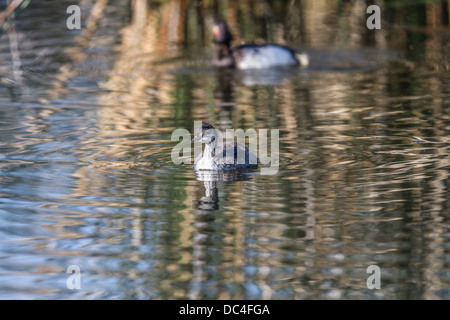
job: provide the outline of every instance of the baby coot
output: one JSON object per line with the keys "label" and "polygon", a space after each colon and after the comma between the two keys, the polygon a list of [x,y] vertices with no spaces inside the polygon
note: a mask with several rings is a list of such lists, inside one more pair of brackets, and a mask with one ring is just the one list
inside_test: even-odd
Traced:
{"label": "baby coot", "polygon": [[197,128],[194,137],[192,141],[199,141],[205,144],[203,152],[196,157],[193,168],[196,170],[205,170],[216,171],[240,169],[257,169],[259,162],[256,155],[244,145],[236,143],[219,143],[219,138],[221,139],[223,135],[210,124],[202,121],[202,125]]}
{"label": "baby coot", "polygon": [[213,64],[218,67],[228,67],[240,69],[260,69],[276,67],[286,67],[300,65],[309,65],[309,57],[305,54],[298,54],[292,49],[283,45],[271,44],[259,44],[253,43],[243,44],[233,48],[229,48],[233,37],[226,21],[222,19],[216,19],[213,29],[213,41],[215,46],[215,50]]}

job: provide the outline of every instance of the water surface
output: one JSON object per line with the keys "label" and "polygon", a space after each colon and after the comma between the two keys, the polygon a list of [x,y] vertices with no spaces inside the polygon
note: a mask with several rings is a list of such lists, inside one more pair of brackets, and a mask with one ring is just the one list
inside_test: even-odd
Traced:
{"label": "water surface", "polygon": [[[382,30],[366,29],[365,2],[295,1],[248,1],[212,4],[186,1],[118,1],[34,1],[13,20],[13,28],[0,37],[0,299],[450,299],[449,147],[450,143],[450,99],[448,2],[383,5]],[[193,131],[194,121],[206,120],[220,129],[280,129],[279,171],[274,175],[225,175],[218,180],[197,176],[189,164],[176,165],[171,161],[172,132],[180,127]],[[246,72],[211,68],[212,47],[210,26],[215,12],[227,17],[235,34],[235,43],[260,39],[287,44],[310,54],[311,64],[308,68]],[[82,29],[67,30],[67,5],[76,3],[82,7]],[[377,264],[381,271],[381,289],[368,290],[366,268]],[[81,289],[68,289],[66,282],[70,265],[78,265],[81,271]]]}

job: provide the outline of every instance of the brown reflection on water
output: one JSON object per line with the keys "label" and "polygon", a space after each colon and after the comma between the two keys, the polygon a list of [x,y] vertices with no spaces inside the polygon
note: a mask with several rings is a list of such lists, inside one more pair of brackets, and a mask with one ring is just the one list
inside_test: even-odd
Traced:
{"label": "brown reflection on water", "polygon": [[[91,258],[100,265],[98,273],[122,279],[114,295],[151,298],[277,299],[328,298],[445,298],[449,281],[447,254],[449,192],[448,31],[443,4],[425,4],[426,25],[417,27],[408,25],[400,10],[393,9],[382,30],[370,33],[365,27],[365,2],[293,1],[282,5],[274,1],[135,1],[92,1],[85,28],[63,51],[70,61],[60,66],[51,85],[33,99],[40,102],[19,116],[22,129],[11,144],[20,146],[10,158],[29,156],[32,162],[52,161],[69,181],[59,179],[62,174],[34,164],[46,179],[31,186],[40,201],[37,212],[53,218],[41,224],[53,235],[25,239],[37,242],[34,251],[80,258],[81,265]],[[189,166],[172,165],[170,133],[177,128],[192,129],[193,120],[207,120],[221,128],[280,128],[280,172],[273,176],[254,176],[250,179],[212,185],[197,178]],[[212,51],[210,24],[217,13],[227,18],[235,35],[235,42],[264,39],[307,49],[311,54],[312,69],[278,73],[241,73],[230,70],[215,70],[209,65]],[[379,263],[383,271],[383,291],[374,294],[365,288],[366,266]],[[202,210],[192,205],[210,192],[214,187],[214,209]],[[91,87],[82,81],[94,79],[97,85]],[[379,2],[387,11],[390,7],[386,1]]]}
{"label": "brown reflection on water", "polygon": [[[435,275],[445,264],[441,260],[444,229],[438,226],[442,218],[440,210],[448,192],[441,182],[448,179],[447,162],[448,147],[444,129],[444,101],[448,93],[439,76],[425,73],[429,81],[417,83],[407,64],[394,70],[385,67],[385,61],[379,61],[380,66],[371,72],[322,73],[283,78],[276,87],[257,87],[238,85],[233,75],[224,81],[221,73],[209,70],[206,61],[200,65],[207,74],[181,73],[172,70],[186,64],[185,49],[179,44],[189,40],[181,30],[190,23],[191,16],[180,16],[187,11],[185,2],[169,1],[161,4],[156,10],[142,3],[135,2],[133,20],[123,30],[114,65],[103,87],[110,92],[101,95],[99,117],[100,137],[122,136],[133,127],[141,134],[163,125],[171,129],[177,126],[163,121],[176,115],[185,119],[211,119],[220,126],[277,127],[282,130],[282,172],[277,176],[229,186],[220,203],[222,217],[214,223],[205,214],[193,214],[192,203],[205,191],[189,182],[185,188],[184,207],[176,213],[182,218],[177,232],[169,231],[166,237],[176,239],[176,246],[169,244],[164,259],[160,261],[161,278],[155,276],[161,296],[198,299],[209,295],[219,298],[247,298],[252,289],[221,290],[229,283],[253,285],[260,290],[258,298],[279,298],[284,290],[292,290],[291,298],[313,298],[370,297],[364,290],[365,266],[382,262],[387,271],[386,282],[409,278],[398,267],[396,260],[408,265],[407,271],[422,270],[409,285],[414,289],[423,280],[432,288],[439,280]],[[326,2],[304,2],[301,42],[317,49],[330,44],[358,47],[364,37],[358,26],[365,19],[353,13],[365,7],[359,2],[341,9],[353,18],[345,22],[351,27],[344,32],[336,27],[337,7]],[[237,39],[247,39],[250,31],[239,28],[252,22],[249,16],[240,22],[234,3],[226,12]],[[125,137],[116,141],[107,152],[100,150],[107,158],[134,153],[134,142]],[[260,194],[269,195],[266,199],[248,194],[245,199],[259,202],[257,218],[243,217],[249,205],[242,197],[243,188],[255,188]],[[424,46],[425,57],[431,62],[439,60],[439,43],[432,36]],[[352,52],[342,60],[332,61],[331,65],[360,66]],[[142,243],[142,220],[135,222],[135,243]],[[274,28],[273,39],[284,43],[283,29]],[[380,49],[386,46],[385,36],[381,32],[374,40]],[[431,288],[423,287],[422,298],[436,298]],[[203,7],[204,21],[212,21],[212,12]],[[395,295],[396,289],[387,285],[383,296]],[[438,120],[431,125],[426,115],[430,113]],[[215,90],[229,86],[231,95]],[[221,236],[220,244],[211,245],[219,232]],[[242,12],[249,12],[248,3],[243,1]],[[410,256],[424,256],[407,264]],[[202,33],[211,38],[206,23]],[[255,273],[249,276],[248,268],[255,268]],[[156,179],[155,186],[162,185],[164,181]],[[206,53],[210,45],[206,40],[204,47]],[[412,90],[397,89],[403,85]],[[261,11],[254,10],[255,19]],[[421,245],[409,247],[410,242]],[[183,107],[182,115],[176,110]],[[83,180],[83,170],[78,177]]]}

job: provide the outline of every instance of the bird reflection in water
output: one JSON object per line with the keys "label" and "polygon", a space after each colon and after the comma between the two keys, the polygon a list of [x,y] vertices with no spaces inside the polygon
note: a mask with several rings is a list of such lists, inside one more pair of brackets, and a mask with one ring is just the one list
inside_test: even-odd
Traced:
{"label": "bird reflection in water", "polygon": [[251,181],[252,175],[256,173],[257,169],[255,168],[249,168],[247,169],[235,169],[224,171],[215,171],[199,170],[195,170],[197,180],[204,182],[205,191],[205,195],[199,200],[194,200],[194,207],[199,210],[206,213],[214,211],[219,209],[219,198],[217,185],[220,184],[222,185],[229,184],[240,181]]}

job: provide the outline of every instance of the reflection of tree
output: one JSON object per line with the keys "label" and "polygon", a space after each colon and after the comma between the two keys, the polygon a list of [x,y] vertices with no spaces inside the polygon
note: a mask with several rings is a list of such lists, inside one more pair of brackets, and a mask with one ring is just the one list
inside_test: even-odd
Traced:
{"label": "reflection of tree", "polygon": [[[298,297],[308,296],[308,277],[317,277],[317,282],[339,281],[328,297],[341,297],[349,286],[355,285],[355,279],[344,276],[336,280],[333,275],[323,272],[335,264],[335,272],[366,267],[367,261],[356,265],[342,258],[360,254],[374,256],[373,248],[362,249],[354,246],[355,234],[363,233],[366,240],[381,243],[375,252],[380,255],[396,250],[404,243],[388,242],[389,232],[383,233],[384,225],[404,219],[419,219],[421,202],[429,203],[438,189],[430,188],[426,197],[417,195],[417,184],[424,177],[413,168],[423,165],[440,166],[441,155],[410,159],[410,152],[417,154],[412,144],[404,150],[385,150],[388,145],[396,146],[396,140],[389,140],[401,133],[388,125],[394,121],[395,111],[385,108],[385,101],[404,94],[406,80],[393,71],[378,70],[370,74],[360,74],[357,82],[352,74],[324,74],[308,83],[299,78],[290,78],[281,85],[272,87],[237,87],[236,77],[219,72],[214,83],[209,83],[210,78],[194,73],[179,73],[172,82],[167,74],[175,67],[189,64],[183,55],[191,51],[193,43],[199,44],[204,52],[210,50],[208,22],[212,21],[216,10],[228,19],[238,41],[255,39],[266,33],[269,39],[283,43],[287,39],[314,47],[371,45],[383,48],[394,41],[409,45],[409,32],[401,33],[403,39],[391,39],[383,30],[375,34],[364,28],[366,16],[355,14],[365,8],[362,2],[344,2],[340,5],[327,1],[301,2],[286,13],[289,26],[274,18],[265,24],[268,12],[278,10],[276,4],[271,2],[266,6],[258,2],[236,2],[210,6],[203,1],[200,8],[183,1],[164,1],[157,8],[147,2],[135,1],[131,24],[125,27],[114,68],[105,84],[112,92],[102,97],[102,104],[120,105],[125,101],[136,106],[127,110],[110,108],[105,113],[105,119],[124,117],[138,123],[142,120],[141,108],[148,108],[150,122],[142,122],[142,127],[159,125],[160,120],[174,115],[176,123],[186,125],[186,119],[203,117],[240,124],[282,128],[285,139],[282,143],[285,157],[291,161],[289,168],[296,170],[293,177],[288,170],[280,173],[270,199],[272,211],[278,203],[288,216],[281,222],[267,217],[269,227],[246,225],[240,217],[234,217],[230,232],[220,244],[212,247],[210,242],[216,233],[210,222],[200,221],[201,230],[193,226],[196,218],[191,217],[192,187],[186,185],[186,207],[178,212],[185,219],[180,225],[181,231],[170,235],[178,239],[185,250],[180,258],[163,266],[182,279],[191,279],[192,289],[189,297],[200,298],[208,295],[201,286],[209,279],[205,269],[213,264],[225,279],[213,283],[216,289],[228,281],[244,282],[247,275],[241,270],[249,261],[260,268],[256,278],[266,297],[276,296],[276,290],[291,288]],[[442,239],[437,232],[435,241],[426,241],[414,230],[410,230],[415,236],[410,241],[425,241],[427,247],[421,250],[431,254],[422,262],[414,265],[423,271],[423,277],[434,283],[434,272],[428,270],[427,259],[435,260],[441,252],[439,248]],[[247,257],[246,250],[256,250],[263,256],[281,249],[269,239],[285,239],[284,246],[296,248],[298,256],[288,263],[282,255],[264,259]],[[431,37],[424,49],[431,61],[438,61],[443,43]],[[442,112],[443,101],[439,98],[445,90],[434,77],[430,82],[437,112]],[[401,202],[393,204],[398,216],[384,216],[387,204],[402,191]],[[217,187],[212,183],[205,183],[205,191],[215,209]],[[401,130],[404,137],[423,136],[420,127],[412,125]],[[433,25],[439,24],[439,19],[433,19],[441,9],[427,7],[427,21]],[[365,228],[360,215],[367,212],[376,215],[372,222],[373,228]],[[236,215],[242,206],[226,194],[224,199],[236,207],[231,214]],[[204,108],[211,97],[222,100],[222,104],[212,103],[220,108]],[[331,250],[328,244],[340,241],[340,255]],[[166,252],[178,255],[175,246],[168,244]],[[244,235],[257,239],[256,244],[247,244]],[[330,255],[330,260],[315,260],[312,255],[323,256]],[[183,266],[193,265],[192,273],[182,272]],[[284,275],[285,265],[292,266],[294,271]],[[359,96],[360,86],[365,86],[366,97]],[[215,261],[209,255],[211,251],[222,256]],[[278,272],[283,276],[266,286]],[[236,192],[242,185],[229,187],[229,192]],[[351,131],[367,133],[353,138]],[[161,287],[166,295],[169,289],[161,282]],[[355,199],[347,203],[342,203],[341,198]],[[396,268],[395,264],[386,264],[385,268]],[[443,267],[438,263],[430,263],[438,269]],[[239,105],[232,99],[239,94]],[[396,186],[390,194],[386,193],[392,185]],[[411,70],[406,70],[404,76],[409,78]],[[383,141],[378,141],[377,135],[385,137]],[[411,96],[426,93],[410,92]],[[392,16],[401,11],[393,9]],[[123,77],[124,72],[134,76]],[[303,169],[305,176],[297,175]],[[402,212],[411,212],[405,218]],[[181,297],[188,295],[178,291]],[[435,223],[440,219],[434,215]],[[398,102],[407,105],[408,101]]]}
{"label": "reflection of tree", "polygon": [[[443,3],[427,3],[404,15],[402,6],[390,8],[387,1],[379,2],[384,11],[390,10],[382,26],[399,23],[403,31],[374,33],[364,28],[366,15],[358,16],[366,4],[360,1],[291,1],[286,6],[277,1],[158,1],[133,0],[130,7],[131,21],[117,29],[112,28],[120,11],[117,2],[95,1],[87,23],[75,45],[66,49],[71,61],[58,70],[49,97],[61,100],[70,90],[64,84],[83,73],[74,66],[93,57],[89,53],[103,44],[115,48],[110,69],[103,70],[94,123],[97,136],[81,135],[80,151],[90,143],[104,142],[82,158],[87,164],[71,175],[77,181],[73,197],[95,196],[93,202],[114,192],[137,200],[127,218],[111,219],[109,227],[117,228],[115,222],[131,220],[133,246],[154,246],[159,252],[149,255],[158,262],[149,282],[158,288],[158,297],[197,298],[246,298],[242,283],[256,283],[265,298],[279,297],[289,291],[288,297],[346,297],[350,288],[359,288],[358,276],[351,270],[362,269],[382,256],[393,280],[397,275],[411,291],[420,290],[422,281],[428,283],[418,297],[433,298],[440,279],[437,274],[445,268],[445,217],[440,210],[448,205],[448,155],[447,120],[448,80],[436,72],[448,69],[446,34],[438,30],[447,22]],[[229,70],[213,72],[209,69],[210,23],[217,13],[227,18],[236,36],[236,42],[262,38],[277,42],[316,48],[338,48],[352,46],[400,47],[413,51],[413,63],[397,69],[381,63],[373,70],[293,74],[274,84],[245,86],[240,75]],[[231,127],[281,128],[282,167],[278,176],[257,178],[247,184],[243,181],[224,187],[219,208],[215,208],[219,194],[214,180],[199,184],[188,170],[165,169],[163,164],[169,161],[167,139],[171,130],[180,127],[190,128],[193,119],[210,119]],[[51,131],[51,122],[37,127],[38,118],[48,119],[57,109],[29,113],[23,123],[33,135]],[[193,214],[192,202],[205,195],[217,211],[212,221]],[[389,255],[397,252],[406,270],[406,276]],[[418,71],[414,67],[423,60],[427,68]],[[126,234],[107,241],[124,242]],[[399,297],[406,291],[391,292],[390,297]],[[257,208],[259,215],[254,217],[248,208]],[[141,256],[133,251],[132,260],[137,262]],[[357,247],[363,241],[372,245],[367,248]],[[102,38],[108,29],[115,36]],[[162,199],[156,206],[147,199]],[[22,145],[31,148],[34,142],[29,140]],[[406,231],[400,227],[399,221],[406,221]],[[374,261],[361,260],[361,256],[373,257]],[[254,271],[243,271],[246,266],[256,267]],[[139,165],[148,166],[148,171],[138,169]],[[224,291],[227,285],[239,287]],[[356,289],[358,298],[365,295]],[[327,290],[330,282],[335,290]]]}

